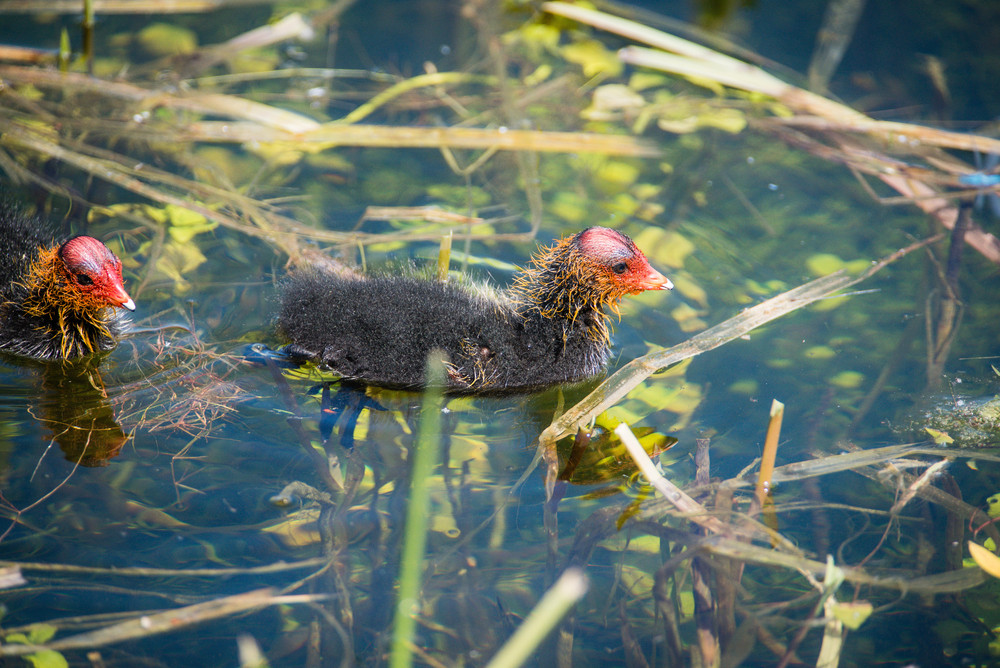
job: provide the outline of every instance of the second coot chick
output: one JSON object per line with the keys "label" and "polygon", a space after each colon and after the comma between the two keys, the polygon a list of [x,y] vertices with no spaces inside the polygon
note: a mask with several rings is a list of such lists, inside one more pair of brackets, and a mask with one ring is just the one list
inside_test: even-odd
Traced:
{"label": "second coot chick", "polygon": [[466,393],[521,391],[585,379],[600,373],[611,355],[606,308],[617,314],[619,301],[624,295],[674,287],[668,279],[651,267],[644,255],[626,235],[609,228],[591,227],[540,251],[528,267],[516,274],[511,288],[499,294],[410,277],[386,276],[347,278],[314,271],[299,271],[286,282],[278,320],[279,330],[293,342],[284,349],[291,356],[320,363],[347,379],[396,388],[418,388],[423,385],[427,355],[434,349],[442,349],[448,358],[447,389]]}
{"label": "second coot chick", "polygon": [[24,217],[12,204],[0,203],[0,351],[43,360],[65,360],[113,348],[124,325],[118,306],[132,311],[136,307],[123,286],[120,259],[99,240],[88,236],[78,236],[59,244],[43,231],[39,222]]}

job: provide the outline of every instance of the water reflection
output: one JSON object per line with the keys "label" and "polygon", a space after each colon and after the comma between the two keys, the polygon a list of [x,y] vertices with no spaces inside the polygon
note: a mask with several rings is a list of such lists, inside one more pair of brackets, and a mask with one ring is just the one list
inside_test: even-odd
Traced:
{"label": "water reflection", "polygon": [[86,467],[107,466],[110,460],[118,455],[129,438],[118,422],[113,408],[108,399],[99,370],[96,366],[73,366],[58,364],[48,364],[42,372],[39,399],[35,406],[29,405],[29,411],[52,432],[53,438],[61,449],[66,459]]}
{"label": "water reflection", "polygon": [[106,391],[99,366],[100,357],[93,357],[71,363],[53,362],[39,362],[5,355],[3,361],[13,367],[20,367],[22,373],[32,377],[37,381],[31,384],[38,390],[27,399],[27,412],[48,430],[52,441],[60,447],[66,460],[84,467],[108,466],[109,460],[117,456],[128,439],[126,432],[122,429]]}

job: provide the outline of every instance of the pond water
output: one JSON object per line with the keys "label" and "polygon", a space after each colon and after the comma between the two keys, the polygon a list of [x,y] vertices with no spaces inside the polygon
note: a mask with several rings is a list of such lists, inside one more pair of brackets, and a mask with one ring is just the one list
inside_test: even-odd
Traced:
{"label": "pond water", "polygon": [[[899,194],[794,133],[760,120],[788,114],[758,96],[699,86],[659,72],[642,84],[601,60],[628,40],[542,15],[534,5],[386,1],[357,4],[307,42],[288,38],[208,63],[176,56],[200,45],[218,44],[296,11],[315,21],[329,5],[258,4],[200,14],[99,15],[94,70],[108,85],[67,90],[27,73],[47,66],[1,65],[0,163],[6,195],[52,220],[54,229],[98,235],[122,257],[127,288],[137,304],[134,330],[105,358],[67,366],[0,359],[0,561],[14,572],[0,596],[2,646],[49,644],[31,656],[36,665],[377,666],[391,661],[422,394],[345,386],[313,367],[291,368],[268,352],[284,344],[273,327],[279,286],[291,263],[329,262],[393,272],[434,265],[443,231],[456,227],[450,270],[503,287],[537,248],[592,224],[627,232],[678,289],[627,298],[614,325],[611,373],[638,357],[676,344],[772,296],[838,269],[858,270],[942,229],[912,202],[886,203]],[[821,300],[684,363],[653,374],[585,430],[591,439],[581,458],[570,437],[555,444],[560,476],[550,476],[536,446],[544,429],[598,386],[602,379],[525,395],[444,398],[434,470],[428,479],[427,545],[412,645],[414,662],[426,665],[486,665],[567,566],[581,566],[590,588],[561,627],[531,654],[533,665],[697,665],[708,633],[721,641],[721,665],[815,664],[820,651],[837,651],[841,665],[986,665],[1000,655],[998,586],[981,580],[964,544],[983,541],[991,513],[968,516],[999,490],[1000,473],[986,416],[975,439],[940,446],[954,429],[926,415],[996,394],[997,266],[970,246],[955,258],[947,235],[857,284],[849,298]],[[993,137],[1000,9],[990,2],[869,3],[830,86],[832,94],[871,116]],[[599,86],[626,83],[655,101],[640,139],[656,156],[428,148],[390,139],[331,141],[306,148],[267,134],[230,141],[252,118],[265,134],[288,120],[220,106],[209,94],[236,96],[323,122],[339,119],[407,76],[467,73],[422,84],[381,102],[358,126],[468,127],[601,133],[627,139],[636,116],[581,117]],[[764,518],[786,541],[756,535],[753,554],[731,534],[710,539],[687,518],[668,511],[610,432],[621,419],[645,437],[666,476],[730,522],[718,490],[735,489],[735,516],[747,513],[773,399],[785,404],[778,465],[920,441],[925,450],[861,461],[819,476],[784,469]],[[825,11],[823,2],[733,4],[712,33],[758,53],[768,70],[801,85]],[[858,568],[835,593],[840,602],[870,602],[875,611],[834,650],[824,642],[823,572],[807,572],[830,555],[837,566]],[[938,188],[955,188],[942,164],[984,165],[989,152],[908,150],[864,139],[860,171],[885,152]],[[0,13],[0,43],[55,50],[64,26],[77,48],[78,17],[51,13]],[[709,442],[711,483],[695,485],[697,440]],[[702,7],[671,2],[654,8],[676,20],[696,20]],[[970,213],[986,232],[998,230],[985,192]],[[951,452],[955,458],[923,486],[915,478]],[[941,314],[949,285],[958,291],[954,320]],[[706,584],[716,601],[696,609],[694,589]],[[128,85],[163,93],[159,102],[133,95]],[[737,133],[718,128],[734,120],[750,124]],[[928,349],[949,339],[934,363]]]}

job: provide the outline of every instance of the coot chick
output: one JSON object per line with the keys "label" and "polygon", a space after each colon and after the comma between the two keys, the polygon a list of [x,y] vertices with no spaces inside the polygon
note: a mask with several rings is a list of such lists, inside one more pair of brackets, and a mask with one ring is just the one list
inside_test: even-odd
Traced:
{"label": "coot chick", "polygon": [[124,326],[124,319],[117,307],[134,310],[136,306],[124,288],[120,260],[100,240],[87,236],[77,236],[57,245],[43,230],[38,222],[28,219],[10,204],[0,204],[0,351],[43,360],[65,360],[113,348]]}
{"label": "coot chick", "polygon": [[285,282],[278,320],[279,330],[292,342],[283,351],[298,360],[319,362],[347,379],[393,388],[414,389],[422,386],[428,352],[441,348],[448,357],[447,389],[462,393],[523,391],[586,379],[600,373],[611,355],[606,308],[618,316],[618,302],[623,296],[648,290],[671,289],[673,283],[653,268],[628,236],[609,228],[591,227],[539,251],[529,266],[516,274],[510,289],[500,293],[409,277],[391,276],[348,278],[309,270],[297,272]]}

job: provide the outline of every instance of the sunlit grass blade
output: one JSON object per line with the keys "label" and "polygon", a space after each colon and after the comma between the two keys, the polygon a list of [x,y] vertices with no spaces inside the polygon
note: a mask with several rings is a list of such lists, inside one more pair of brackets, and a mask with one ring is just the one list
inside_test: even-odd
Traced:
{"label": "sunlit grass blade", "polygon": [[577,568],[568,568],[546,593],[490,662],[486,668],[515,668],[522,665],[532,654],[569,611],[585,594],[588,588],[587,579],[583,571]]}
{"label": "sunlit grass blade", "polygon": [[432,351],[428,358],[426,369],[427,387],[423,399],[418,430],[414,448],[402,552],[390,663],[391,668],[406,668],[412,664],[412,640],[416,625],[425,559],[430,492],[428,482],[438,458],[441,440],[441,415],[445,367],[439,351]]}

